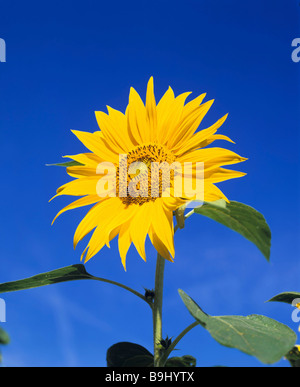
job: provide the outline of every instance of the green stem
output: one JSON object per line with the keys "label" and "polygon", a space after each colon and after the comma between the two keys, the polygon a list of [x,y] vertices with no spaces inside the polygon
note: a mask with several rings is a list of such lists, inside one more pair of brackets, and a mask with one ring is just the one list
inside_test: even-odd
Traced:
{"label": "green stem", "polygon": [[193,328],[198,325],[199,325],[199,322],[195,321],[195,322],[191,324],[186,328],[176,337],[167,350],[166,350],[161,358],[161,364],[164,365],[168,358],[170,354],[175,348],[179,341]]}
{"label": "green stem", "polygon": [[161,346],[160,342],[162,339],[162,313],[163,291],[164,269],[165,263],[165,259],[158,252],[157,257],[156,269],[155,280],[154,298],[153,309],[153,330],[154,352],[154,367],[160,367],[160,352]]}
{"label": "green stem", "polygon": [[112,284],[122,288],[128,291],[142,299],[143,301],[147,302],[150,306],[152,309],[152,304],[149,303],[145,297],[145,296],[131,288],[127,286],[122,284],[115,281],[102,278],[93,276],[92,275],[90,279]]}
{"label": "green stem", "polygon": [[[197,322],[193,323],[182,332],[173,342],[167,351],[161,356],[161,345],[160,343],[162,339],[162,314],[163,292],[164,271],[165,263],[165,259],[158,252],[156,266],[155,281],[154,300],[153,305],[149,304],[152,308],[153,316],[153,330],[154,352],[154,367],[160,367],[164,365],[169,355],[174,348],[184,335],[195,326],[198,324]],[[184,216],[184,220],[190,217],[194,212],[192,209],[188,214]],[[179,226],[178,223],[174,229],[174,233],[178,230]]]}

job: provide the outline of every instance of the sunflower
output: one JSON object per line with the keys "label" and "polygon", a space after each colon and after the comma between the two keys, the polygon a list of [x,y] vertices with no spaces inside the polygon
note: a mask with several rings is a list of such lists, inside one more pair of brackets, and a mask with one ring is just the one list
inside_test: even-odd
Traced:
{"label": "sunflower", "polygon": [[[129,247],[133,243],[141,257],[146,261],[145,242],[147,234],[159,254],[172,262],[175,256],[174,237],[173,212],[194,198],[182,192],[180,196],[174,194],[175,171],[171,170],[170,179],[169,195],[164,195],[162,172],[158,167],[159,184],[156,195],[151,194],[151,177],[154,173],[150,166],[168,163],[189,164],[190,168],[189,178],[195,180],[195,164],[202,162],[203,200],[208,202],[220,199],[228,200],[215,184],[222,181],[243,176],[245,173],[222,168],[222,166],[241,162],[247,160],[232,151],[217,147],[205,148],[216,140],[226,140],[232,142],[229,137],[215,133],[226,119],[227,114],[207,129],[195,132],[215,100],[202,103],[206,93],[186,103],[186,99],[191,93],[187,92],[176,97],[170,86],[157,105],[155,100],[153,78],[148,81],[145,105],[134,88],[130,88],[129,101],[125,114],[107,106],[108,114],[100,111],[95,112],[100,131],[92,133],[73,130],[74,134],[90,152],[73,155],[63,156],[73,160],[75,165],[67,167],[67,173],[75,179],[58,188],[56,196],[65,195],[81,197],[60,211],[53,221],[65,211],[88,205],[93,205],[79,224],[74,235],[74,247],[88,234],[93,231],[92,235],[81,257],[86,262],[118,235],[118,245],[122,263],[126,271],[126,257]],[[128,195],[130,185],[134,194]],[[129,170],[134,163],[135,171]]]}

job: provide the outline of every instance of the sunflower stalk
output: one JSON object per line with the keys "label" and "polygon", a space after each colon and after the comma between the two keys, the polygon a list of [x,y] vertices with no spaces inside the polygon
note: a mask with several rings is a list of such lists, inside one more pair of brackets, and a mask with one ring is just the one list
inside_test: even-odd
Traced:
{"label": "sunflower stalk", "polygon": [[162,366],[165,364],[168,358],[168,357],[175,348],[179,341],[192,329],[196,326],[200,324],[199,323],[198,321],[195,321],[187,327],[178,335],[167,349],[162,356],[160,360],[160,364],[162,364]]}
{"label": "sunflower stalk", "polygon": [[160,343],[162,339],[162,314],[163,292],[164,271],[165,263],[165,259],[158,252],[157,257],[156,267],[155,282],[154,298],[153,311],[153,330],[154,352],[154,367],[161,367],[161,345]]}
{"label": "sunflower stalk", "polygon": [[[168,356],[175,347],[178,342],[192,327],[190,329],[184,330],[172,344],[168,350],[168,351],[161,355],[162,326],[162,315],[163,293],[164,272],[165,264],[165,258],[158,253],[157,252],[157,257],[155,279],[154,301],[152,310],[153,314],[153,330],[154,352],[154,367],[159,367],[164,366]],[[182,206],[182,210],[179,214],[175,212],[175,215],[177,219],[177,224],[174,230],[174,234],[180,227],[178,223],[178,216],[182,218],[181,220],[181,224],[184,228],[184,221],[195,212],[191,211],[185,216],[184,213],[186,206]]]}

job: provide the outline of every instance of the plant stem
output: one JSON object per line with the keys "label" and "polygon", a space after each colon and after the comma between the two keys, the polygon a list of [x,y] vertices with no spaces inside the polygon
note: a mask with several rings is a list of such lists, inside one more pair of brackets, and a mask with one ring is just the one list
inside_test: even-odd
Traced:
{"label": "plant stem", "polygon": [[154,352],[154,367],[160,367],[160,350],[161,346],[160,342],[162,339],[162,313],[163,291],[164,269],[165,263],[165,259],[158,252],[157,257],[156,267],[155,282],[154,298],[153,309],[153,330]]}
{"label": "plant stem", "polygon": [[[191,329],[198,324],[197,322],[193,323],[182,332],[174,341],[171,345],[169,350],[165,352],[163,356],[161,356],[161,345],[160,343],[162,339],[162,314],[163,292],[164,271],[165,263],[165,259],[158,252],[157,257],[155,279],[154,300],[152,308],[153,316],[153,330],[154,352],[154,367],[159,367],[164,366],[168,356],[182,337]],[[188,218],[195,212],[192,209],[188,214],[184,216],[184,220]],[[178,223],[174,229],[174,234],[179,227]]]}
{"label": "plant stem", "polygon": [[110,280],[94,276],[90,276],[90,279],[108,283],[115,285],[128,291],[142,299],[144,301],[152,308],[152,304],[151,304],[146,300],[145,296],[131,288],[127,286],[112,280]]}
{"label": "plant stem", "polygon": [[195,322],[191,324],[186,328],[176,337],[167,350],[166,350],[161,358],[161,362],[162,366],[164,365],[170,354],[175,348],[179,341],[193,328],[198,325],[200,324],[198,323],[200,322],[196,321]]}

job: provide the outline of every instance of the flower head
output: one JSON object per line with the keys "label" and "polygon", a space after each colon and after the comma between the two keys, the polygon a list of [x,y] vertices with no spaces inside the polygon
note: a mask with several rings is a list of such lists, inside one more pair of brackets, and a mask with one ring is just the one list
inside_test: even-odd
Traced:
{"label": "flower head", "polygon": [[[119,251],[124,268],[126,268],[126,257],[129,247],[133,243],[141,257],[146,261],[145,242],[147,235],[161,256],[172,261],[175,255],[174,240],[173,211],[195,198],[195,191],[191,187],[201,180],[201,199],[207,201],[214,201],[220,199],[228,200],[222,192],[216,187],[215,183],[245,175],[244,173],[222,168],[222,166],[238,163],[246,159],[229,150],[217,147],[205,148],[216,140],[226,140],[232,142],[229,138],[216,132],[226,119],[227,114],[207,129],[195,132],[214,101],[202,103],[205,93],[185,104],[190,93],[183,93],[176,97],[170,86],[157,105],[155,100],[152,76],[148,82],[145,105],[136,90],[131,87],[128,105],[125,114],[108,107],[108,114],[96,111],[96,119],[101,130],[93,133],[72,131],[90,152],[66,156],[79,164],[67,168],[67,173],[75,179],[57,189],[57,195],[83,196],[60,211],[55,218],[65,211],[87,205],[93,205],[77,227],[74,237],[74,247],[88,234],[93,231],[91,238],[81,257],[86,262],[118,235]],[[200,177],[197,174],[199,163],[202,167]],[[168,174],[163,170],[166,166]]]}

